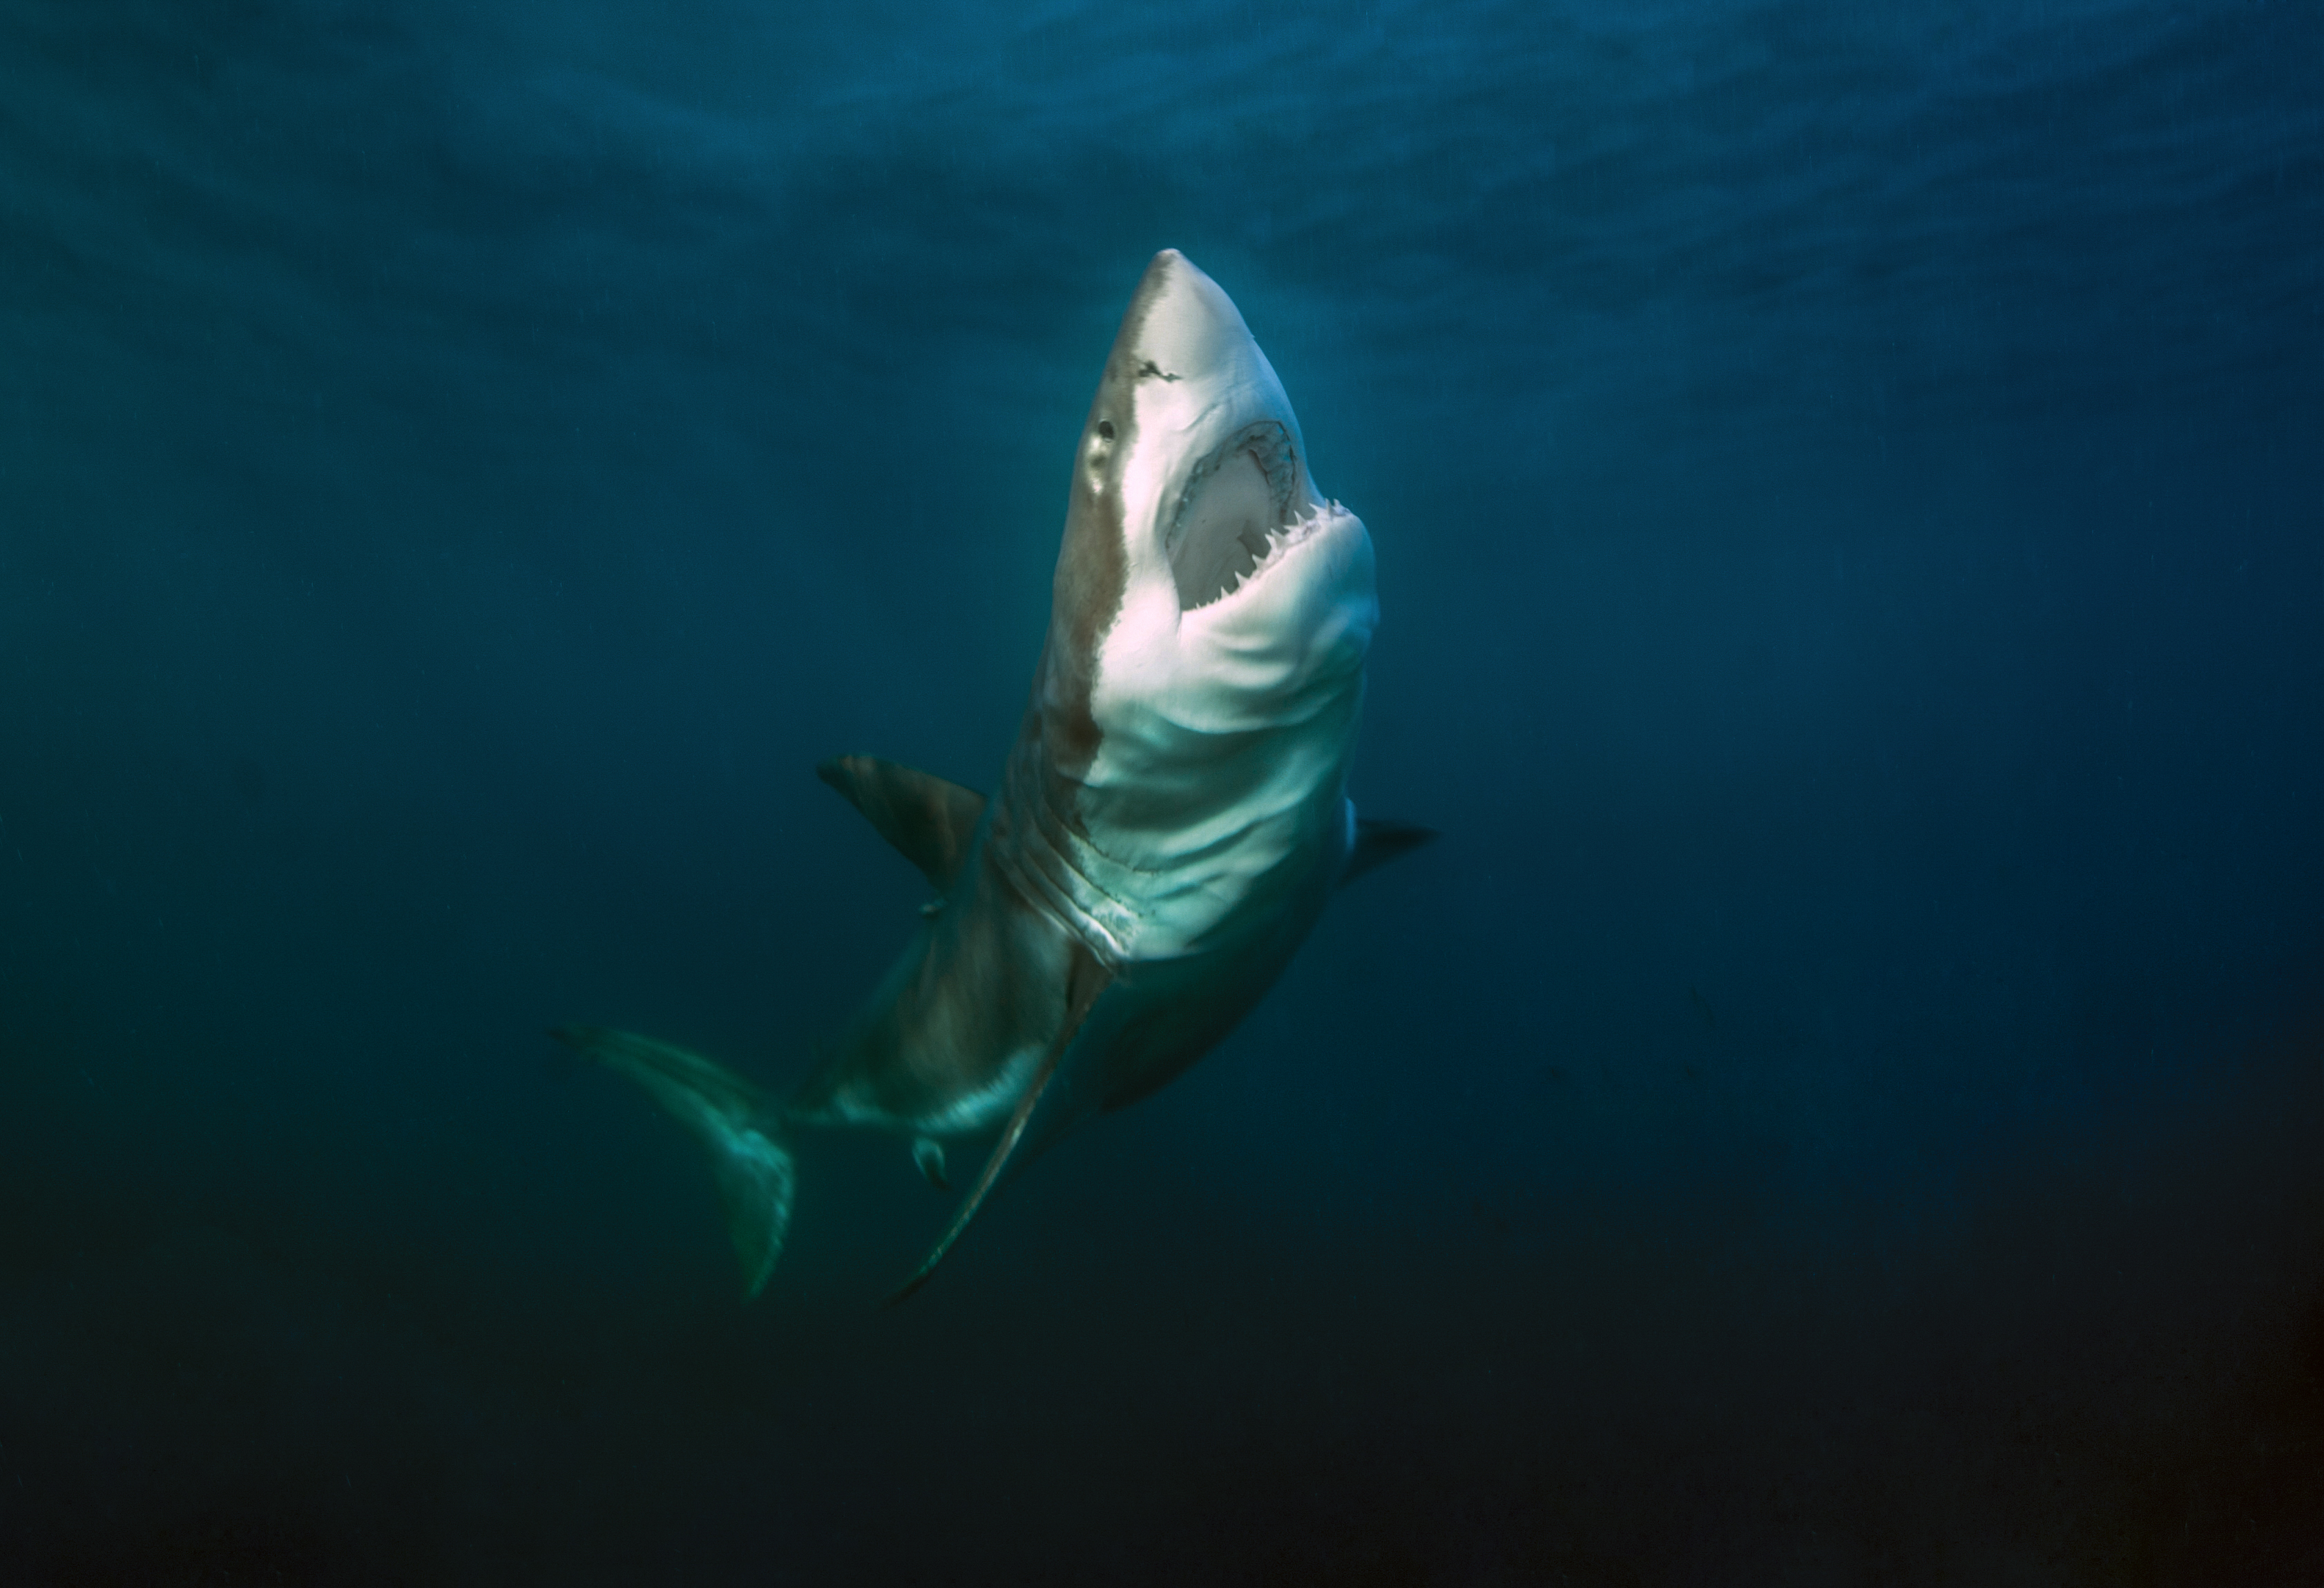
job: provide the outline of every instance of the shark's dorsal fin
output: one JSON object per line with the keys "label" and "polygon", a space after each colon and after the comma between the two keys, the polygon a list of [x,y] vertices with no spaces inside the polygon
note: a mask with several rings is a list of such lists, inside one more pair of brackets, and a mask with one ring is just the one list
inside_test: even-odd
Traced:
{"label": "shark's dorsal fin", "polygon": [[944,1234],[909,1280],[886,1299],[886,1305],[897,1305],[918,1291],[978,1212],[1020,1142],[1041,1098],[1101,994],[1112,983],[1112,976],[1086,949],[1076,945],[1068,978],[1066,1017],[1001,1134],[980,1176]]}
{"label": "shark's dorsal fin", "polygon": [[948,892],[966,855],[986,802],[981,794],[914,768],[867,756],[844,756],[823,761],[816,768],[818,777],[845,795],[894,848],[914,863],[939,892]]}
{"label": "shark's dorsal fin", "polygon": [[1377,867],[1434,841],[1440,834],[1437,829],[1394,820],[1358,818],[1353,845],[1339,882],[1343,886]]}

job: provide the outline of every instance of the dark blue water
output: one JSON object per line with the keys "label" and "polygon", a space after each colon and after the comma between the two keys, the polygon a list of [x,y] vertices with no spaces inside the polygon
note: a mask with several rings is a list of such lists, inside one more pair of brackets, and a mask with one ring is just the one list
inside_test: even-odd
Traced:
{"label": "dark blue water", "polygon": [[[962,6],[16,0],[0,11],[0,1577],[24,1583],[2308,1583],[2324,1580],[2324,18],[2293,4]],[[637,1094],[556,1058],[545,1025],[602,1019],[691,1042],[779,1085],[901,942],[920,885],[809,771],[855,749],[991,784],[1041,640],[1072,445],[1128,291],[1157,247],[1180,246],[1233,293],[1299,407],[1319,480],[1372,527],[1384,608],[1355,797],[1448,836],[1344,895],[1260,1013],[1182,1083],[1076,1135],[993,1206],[923,1297],[881,1311],[945,1216],[892,1143],[813,1143],[794,1244],[767,1298],[743,1309],[704,1168]]]}

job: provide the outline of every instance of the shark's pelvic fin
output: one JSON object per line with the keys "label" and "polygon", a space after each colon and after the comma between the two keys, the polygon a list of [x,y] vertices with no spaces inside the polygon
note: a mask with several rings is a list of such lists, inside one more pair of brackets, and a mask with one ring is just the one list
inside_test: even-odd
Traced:
{"label": "shark's pelvic fin", "polygon": [[918,770],[868,756],[845,756],[825,760],[816,766],[817,776],[846,796],[893,847],[916,865],[940,893],[949,890],[967,853],[986,802],[983,794]]}
{"label": "shark's pelvic fin", "polygon": [[945,1152],[941,1143],[932,1138],[921,1137],[913,1141],[912,1154],[916,1166],[931,1186],[940,1190],[949,1190],[951,1187],[947,1173]]}
{"label": "shark's pelvic fin", "polygon": [[771,1115],[754,1087],[706,1058],[641,1035],[598,1027],[563,1027],[550,1033],[556,1039],[597,1062],[637,1080],[663,1109],[694,1134],[708,1152],[749,1299],[757,1296],[770,1276],[785,1242],[793,1206],[795,1176],[792,1160],[775,1130]]}
{"label": "shark's pelvic fin", "polygon": [[1358,818],[1354,842],[1340,880],[1342,887],[1378,867],[1426,845],[1441,836],[1437,829],[1394,820]]}
{"label": "shark's pelvic fin", "polygon": [[1076,947],[1068,980],[1066,1017],[995,1144],[980,1176],[944,1234],[909,1280],[886,1299],[886,1305],[895,1306],[916,1293],[926,1282],[977,1213],[1022,1139],[1041,1098],[1101,994],[1111,984],[1112,976],[1086,949]]}

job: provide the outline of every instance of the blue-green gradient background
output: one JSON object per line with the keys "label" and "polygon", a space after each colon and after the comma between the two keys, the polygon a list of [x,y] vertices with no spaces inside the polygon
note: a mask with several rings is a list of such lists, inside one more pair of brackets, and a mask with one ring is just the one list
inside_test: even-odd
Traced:
{"label": "blue-green gradient background", "polygon": [[[30,1583],[2288,1583],[2324,1580],[2324,21],[2305,4],[1418,3],[788,6],[724,0],[9,0],[0,6],[0,1577]],[[996,1205],[911,1307],[879,1310],[946,1214],[892,1143],[810,1144],[794,1245],[765,1300],[743,1309],[703,1166],[638,1094],[558,1060],[542,1028],[578,1018],[654,1031],[782,1083],[903,940],[918,885],[808,769],[853,749],[990,784],[1038,650],[1074,437],[1127,293],[1157,246],[1180,246],[1233,294],[1298,404],[1319,480],[1372,526],[1384,607],[1355,797],[1447,837],[1344,895],[1262,1011],[1185,1082],[1071,1140]]]}

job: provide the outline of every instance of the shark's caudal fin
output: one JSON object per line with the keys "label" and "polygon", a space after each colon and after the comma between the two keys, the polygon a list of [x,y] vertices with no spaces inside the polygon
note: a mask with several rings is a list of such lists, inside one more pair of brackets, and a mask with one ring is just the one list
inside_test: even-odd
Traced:
{"label": "shark's caudal fin", "polygon": [[1414,823],[1392,820],[1358,818],[1353,845],[1339,882],[1343,886],[1378,867],[1431,842],[1441,835],[1437,830]]}
{"label": "shark's caudal fin", "polygon": [[780,1254],[791,1216],[794,1189],[793,1160],[778,1135],[770,1113],[751,1084],[706,1059],[670,1045],[633,1033],[595,1027],[563,1027],[550,1032],[558,1042],[640,1083],[663,1109],[688,1129],[708,1151],[748,1297],[755,1297],[765,1285]]}

